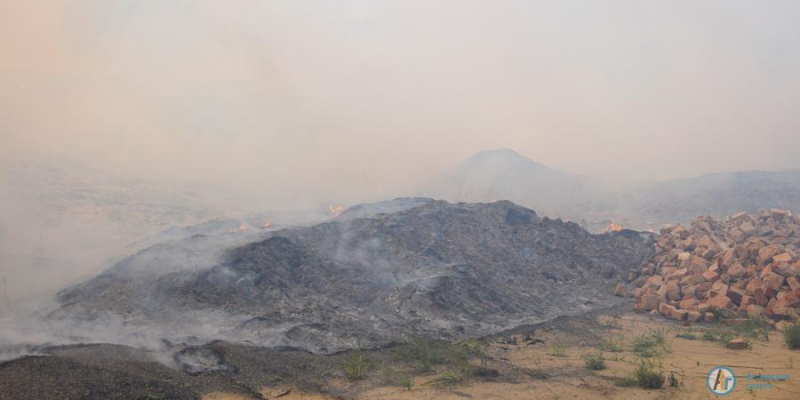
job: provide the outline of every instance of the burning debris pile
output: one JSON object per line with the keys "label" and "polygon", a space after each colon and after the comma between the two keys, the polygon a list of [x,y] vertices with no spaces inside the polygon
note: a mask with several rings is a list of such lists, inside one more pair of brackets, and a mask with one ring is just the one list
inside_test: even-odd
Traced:
{"label": "burning debris pile", "polygon": [[[641,268],[634,293],[637,300],[635,310],[639,312],[656,311],[674,320],[711,321],[714,317],[714,312],[752,316],[761,315],[768,317],[771,325],[781,325],[797,319],[800,301],[800,220],[789,211],[772,209],[752,215],[743,212],[729,217],[722,221],[707,216],[696,218],[688,228],[679,225],[662,229],[655,245],[655,257]],[[615,293],[622,294],[625,287],[619,284]]]}
{"label": "burning debris pile", "polygon": [[[347,348],[356,341],[365,347],[377,347],[402,339],[402,334],[413,333],[446,340],[487,335],[519,326],[622,304],[623,300],[609,294],[614,284],[652,256],[652,235],[625,230],[594,236],[576,224],[538,216],[535,212],[506,201],[489,204],[455,204],[427,199],[398,199],[398,206],[353,207],[329,222],[309,227],[269,232],[253,243],[231,247],[215,264],[201,263],[188,253],[186,264],[165,268],[163,255],[183,242],[168,243],[144,251],[94,279],[60,294],[61,309],[52,317],[100,321],[108,313],[125,319],[126,328],[170,333],[169,340],[191,335],[203,340],[222,339],[254,343],[265,346],[299,348],[317,353],[331,353]],[[200,338],[197,315],[207,320],[213,315],[211,334]],[[213,239],[188,238],[182,248],[190,252],[189,242]],[[185,327],[175,325],[190,315]],[[369,209],[390,210],[370,215]]]}

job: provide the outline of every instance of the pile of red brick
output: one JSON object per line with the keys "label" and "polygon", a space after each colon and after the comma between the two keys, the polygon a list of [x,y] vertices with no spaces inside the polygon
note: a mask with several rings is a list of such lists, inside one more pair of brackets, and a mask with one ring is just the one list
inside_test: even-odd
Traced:
{"label": "pile of red brick", "polygon": [[[791,323],[797,319],[800,305],[800,219],[788,211],[772,209],[755,214],[739,213],[721,221],[707,216],[698,218],[687,228],[679,225],[662,229],[656,242],[654,258],[642,267],[638,277],[632,273],[628,278],[636,287],[634,294],[637,301],[634,309],[638,312],[658,312],[672,319],[683,321],[710,321],[715,317],[713,311],[744,316],[764,315],[768,317],[771,325]],[[624,292],[624,286],[618,286],[616,293]]]}

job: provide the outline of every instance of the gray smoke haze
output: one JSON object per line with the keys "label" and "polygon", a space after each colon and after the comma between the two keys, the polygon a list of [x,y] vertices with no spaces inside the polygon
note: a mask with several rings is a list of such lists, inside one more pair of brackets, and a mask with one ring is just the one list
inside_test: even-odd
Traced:
{"label": "gray smoke haze", "polygon": [[[45,292],[103,268],[105,259],[120,255],[125,245],[172,225],[190,224],[236,212],[313,208],[332,202],[345,204],[410,194],[421,184],[480,150],[508,147],[554,169],[624,181],[679,178],[717,171],[797,169],[800,144],[800,4],[796,1],[502,1],[215,1],[3,0],[0,16],[0,227],[0,261],[13,298]],[[46,199],[17,190],[19,182],[29,186],[70,183],[63,193]],[[19,173],[20,165],[51,165],[44,173]],[[103,186],[103,197],[91,197]]]}
{"label": "gray smoke haze", "polygon": [[0,23],[0,102],[3,157],[34,152],[78,158],[94,165],[148,177],[188,179],[246,187],[267,199],[276,192],[291,193],[284,201],[325,196],[362,198],[406,191],[431,174],[481,150],[508,146],[547,166],[576,173],[641,178],[677,178],[718,171],[796,168],[799,144],[797,103],[800,98],[800,4],[794,1],[639,2],[509,1],[491,3],[472,1],[232,1],[5,1]]}

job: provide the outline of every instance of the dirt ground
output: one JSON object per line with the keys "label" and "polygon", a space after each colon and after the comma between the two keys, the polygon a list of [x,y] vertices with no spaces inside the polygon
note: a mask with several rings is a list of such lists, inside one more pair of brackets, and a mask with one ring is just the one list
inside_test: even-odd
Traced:
{"label": "dirt ground", "polygon": [[[681,385],[670,388],[668,383],[661,390],[646,390],[636,387],[619,387],[615,381],[630,374],[636,357],[624,344],[622,352],[604,352],[607,369],[590,373],[581,357],[582,353],[599,350],[588,345],[580,335],[570,337],[566,330],[538,330],[533,337],[543,339],[545,344],[514,346],[493,344],[489,347],[513,365],[523,368],[541,368],[551,376],[547,379],[520,383],[487,383],[469,384],[450,390],[442,390],[421,385],[409,391],[390,387],[380,387],[364,392],[361,397],[367,399],[461,399],[465,398],[500,399],[704,399],[715,397],[706,386],[706,376],[715,366],[729,366],[737,376],[737,388],[725,398],[764,399],[800,399],[800,375],[796,375],[794,365],[800,366],[800,352],[787,350],[778,332],[772,332],[769,342],[757,341],[748,350],[730,350],[718,343],[677,338],[675,334],[692,330],[654,316],[629,313],[617,318],[601,317],[600,321],[614,321],[605,325],[619,325],[618,328],[604,329],[600,336],[621,343],[630,343],[637,335],[647,334],[652,329],[667,329],[668,345],[671,351],[663,356],[662,367],[667,374],[674,372]],[[759,375],[789,375],[789,380],[784,382],[771,381],[773,388],[748,390],[747,384],[763,383],[763,381],[748,380],[748,374]],[[563,357],[553,356],[553,348],[546,343],[566,343]]]}
{"label": "dirt ground", "polygon": [[[202,347],[214,351],[229,368],[189,374],[181,370],[168,353],[150,352],[123,346],[96,344],[59,347],[45,351],[43,355],[25,357],[0,364],[0,399],[192,399],[215,400],[271,399],[296,400],[355,399],[699,399],[715,398],[706,385],[707,374],[716,366],[728,366],[737,377],[736,389],[724,398],[741,399],[800,399],[800,374],[795,373],[795,365],[800,366],[800,351],[787,349],[779,332],[771,331],[769,341],[755,340],[748,349],[730,350],[718,342],[703,340],[703,333],[715,329],[709,324],[697,324],[687,327],[660,317],[614,309],[576,317],[563,317],[543,325],[521,328],[473,343],[484,356],[470,358],[468,365],[474,375],[462,375],[463,380],[442,385],[441,378],[465,365],[440,363],[423,374],[416,365],[398,357],[400,346],[365,352],[371,364],[365,379],[354,380],[346,378],[343,367],[351,355],[347,352],[325,357],[291,349],[281,351],[216,341]],[[654,360],[656,370],[675,377],[677,385],[671,386],[668,380],[661,389],[643,389],[635,385],[622,386],[641,358],[633,351],[636,338],[652,337],[654,332],[663,334],[664,342]],[[601,351],[607,368],[595,371],[588,370],[583,356]],[[759,375],[786,375],[787,381],[754,380]],[[770,384],[768,388],[747,388],[754,384]],[[439,343],[449,350],[455,345]]]}
{"label": "dirt ground", "polygon": [[[754,341],[750,349],[730,350],[719,343],[701,340],[702,332],[710,327],[707,323],[686,327],[656,316],[627,313],[620,316],[608,315],[591,320],[578,318],[563,321],[551,327],[543,326],[528,332],[522,331],[517,338],[528,336],[514,345],[509,338],[498,337],[483,349],[492,360],[492,368],[501,365],[506,375],[511,371],[543,371],[549,376],[544,380],[522,373],[493,382],[476,378],[451,386],[444,387],[427,384],[435,379],[441,371],[416,376],[414,386],[409,390],[397,386],[366,383],[351,383],[341,379],[332,383],[358,399],[590,399],[706,399],[715,397],[706,386],[707,375],[715,366],[729,366],[737,376],[737,386],[725,399],[800,399],[800,375],[796,375],[794,365],[800,366],[800,352],[788,350],[778,332],[771,332],[769,341]],[[638,358],[630,349],[633,339],[654,331],[666,333],[667,350],[660,356],[658,370],[663,370],[666,375],[674,374],[679,383],[673,387],[667,382],[662,389],[648,390],[637,387],[623,387],[617,384],[622,378],[630,375]],[[602,340],[611,340],[622,351],[604,351],[606,369],[595,371],[587,370],[582,354],[598,352]],[[306,393],[284,387],[262,389],[261,394],[268,399],[286,393],[281,399],[334,399],[338,396]],[[788,375],[788,381],[758,381],[747,375]],[[205,400],[238,400],[246,397],[216,393],[205,396]],[[677,334],[692,332],[696,335],[696,339],[678,338]],[[748,388],[748,384],[770,383],[770,388]]]}

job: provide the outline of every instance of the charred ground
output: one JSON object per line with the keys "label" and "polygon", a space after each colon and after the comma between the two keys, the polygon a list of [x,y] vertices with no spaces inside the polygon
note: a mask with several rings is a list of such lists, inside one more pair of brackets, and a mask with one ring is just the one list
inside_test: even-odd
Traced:
{"label": "charred ground", "polygon": [[[538,216],[535,212],[506,201],[484,204],[451,203],[417,198],[407,208],[385,214],[344,213],[339,219],[307,228],[288,229],[268,234],[253,243],[232,247],[211,267],[158,268],[159,258],[143,252],[135,257],[148,258],[147,264],[129,259],[97,278],[59,294],[62,308],[51,316],[58,319],[100,320],[109,315],[120,317],[132,326],[170,326],[188,315],[208,313],[230,317],[223,330],[215,330],[217,337],[201,337],[188,324],[169,330],[177,335],[165,339],[181,341],[181,334],[201,340],[221,339],[272,347],[297,348],[325,355],[355,346],[378,347],[402,340],[409,332],[443,340],[485,336],[519,326],[620,304],[625,300],[611,296],[613,284],[652,255],[652,237],[631,231],[593,235],[576,224]],[[152,251],[170,251],[168,244]],[[189,238],[206,242],[210,238]]]}

